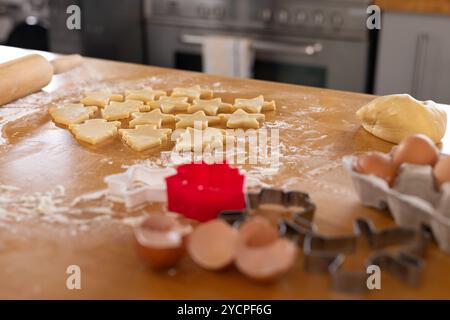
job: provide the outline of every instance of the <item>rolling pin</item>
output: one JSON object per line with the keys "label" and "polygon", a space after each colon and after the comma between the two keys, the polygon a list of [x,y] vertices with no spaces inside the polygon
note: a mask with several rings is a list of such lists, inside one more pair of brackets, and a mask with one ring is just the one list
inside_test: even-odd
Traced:
{"label": "rolling pin", "polygon": [[50,62],[42,56],[37,54],[32,54],[1,64],[0,65],[0,106],[38,91],[45,87],[51,80],[54,74],[65,72],[80,65],[82,61],[82,57],[78,55],[70,55],[58,58]]}

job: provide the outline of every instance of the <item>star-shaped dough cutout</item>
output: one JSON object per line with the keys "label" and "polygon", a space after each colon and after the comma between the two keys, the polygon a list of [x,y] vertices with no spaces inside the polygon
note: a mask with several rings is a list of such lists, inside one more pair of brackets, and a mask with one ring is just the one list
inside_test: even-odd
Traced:
{"label": "star-shaped dough cutout", "polygon": [[187,128],[184,132],[179,135],[176,140],[175,151],[179,152],[202,151],[206,149],[212,149],[223,148],[224,144],[230,145],[230,144],[234,143],[235,137],[227,134],[226,130],[215,128],[207,128],[204,130],[200,130],[191,128]]}
{"label": "star-shaped dough cutout", "polygon": [[260,121],[265,121],[265,115],[258,113],[254,114],[250,114],[240,108],[233,113],[231,114],[222,114],[218,115],[223,119],[226,120],[226,127],[236,129],[238,128],[247,129],[258,129],[260,126]]}
{"label": "star-shaped dough cutout", "polygon": [[109,91],[100,91],[98,92],[85,92],[84,97],[80,102],[81,103],[87,106],[95,106],[102,107],[102,108],[106,106],[112,101],[120,102],[123,101],[123,96],[120,94],[114,94]]}
{"label": "star-shaped dough cutout", "polygon": [[134,128],[136,125],[151,124],[157,126],[159,129],[164,124],[170,123],[175,121],[175,115],[171,114],[162,113],[160,109],[156,109],[149,112],[133,112],[131,115],[132,120],[130,122],[130,127]]}
{"label": "star-shaped dough cutout", "polygon": [[213,97],[213,93],[211,90],[203,89],[198,85],[193,86],[185,88],[174,88],[171,95],[173,97],[188,97],[190,101],[192,101],[196,99],[209,99]]}
{"label": "star-shaped dough cutout", "polygon": [[242,109],[250,113],[258,113],[277,110],[276,109],[276,105],[274,101],[266,102],[261,94],[260,96],[250,99],[235,99],[234,106],[234,107],[238,109]]}
{"label": "star-shaped dough cutout", "polygon": [[125,93],[125,99],[128,100],[134,100],[143,101],[141,102],[147,103],[156,99],[158,99],[162,96],[166,96],[168,94],[164,91],[160,90],[154,90],[150,87],[147,88],[135,90],[126,90]]}
{"label": "star-shaped dough cutout", "polygon": [[61,107],[56,107],[54,106],[49,108],[49,113],[55,123],[68,126],[72,124],[77,124],[81,123],[86,120],[87,120],[94,115],[98,108],[95,106],[90,106],[86,107],[82,104],[66,104]]}
{"label": "star-shaped dough cutout", "polygon": [[171,129],[159,129],[154,125],[138,125],[133,129],[120,129],[119,132],[122,138],[122,140],[134,150],[137,151],[142,151],[151,148],[156,147],[161,145],[164,140],[167,140],[168,136],[172,131]]}
{"label": "star-shaped dough cutout", "polygon": [[204,111],[206,115],[213,116],[217,115],[219,113],[217,112],[224,113],[230,113],[234,110],[232,105],[227,103],[223,103],[221,98],[215,98],[217,99],[212,99],[208,100],[202,99],[194,100],[194,101],[193,105],[188,107],[188,113],[194,113],[198,111]]}
{"label": "star-shaped dough cutout", "polygon": [[127,100],[123,102],[112,102],[102,110],[102,117],[108,121],[126,119],[130,117],[133,112],[146,111],[150,110],[150,106],[144,105],[142,101],[131,100]]}
{"label": "star-shaped dough cutout", "polygon": [[81,124],[70,125],[69,129],[74,135],[77,140],[89,143],[94,145],[105,141],[110,138],[114,137],[117,133],[118,129],[121,124],[119,121],[108,122],[103,119],[90,119]]}
{"label": "star-shaped dough cutout", "polygon": [[176,128],[181,128],[194,127],[197,129],[204,129],[210,125],[214,125],[221,122],[221,118],[218,116],[208,116],[202,111],[198,111],[193,114],[179,114],[175,116],[176,121]]}
{"label": "star-shaped dough cutout", "polygon": [[187,112],[187,110],[190,105],[188,102],[188,98],[186,97],[169,97],[163,96],[157,101],[153,101],[148,103],[149,107],[150,105],[152,109],[160,108],[161,109],[163,113],[186,112]]}

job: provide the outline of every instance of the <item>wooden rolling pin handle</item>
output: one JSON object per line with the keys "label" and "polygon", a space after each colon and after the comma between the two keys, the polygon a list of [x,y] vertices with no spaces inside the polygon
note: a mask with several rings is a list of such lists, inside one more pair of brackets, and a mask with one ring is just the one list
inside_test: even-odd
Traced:
{"label": "wooden rolling pin handle", "polygon": [[80,65],[83,58],[78,54],[64,56],[56,59],[50,62],[40,55],[36,54],[31,54],[15,60],[0,64],[0,106],[18,99],[40,90],[50,83],[53,75],[68,71]]}
{"label": "wooden rolling pin handle", "polygon": [[66,72],[75,68],[81,65],[83,59],[80,55],[76,54],[71,54],[73,55],[69,55],[58,58],[55,59],[50,62],[53,66],[54,74],[58,74]]}
{"label": "wooden rolling pin handle", "polygon": [[44,87],[51,81],[53,74],[53,67],[42,55],[32,54],[15,60],[0,64],[0,106],[40,90]]}

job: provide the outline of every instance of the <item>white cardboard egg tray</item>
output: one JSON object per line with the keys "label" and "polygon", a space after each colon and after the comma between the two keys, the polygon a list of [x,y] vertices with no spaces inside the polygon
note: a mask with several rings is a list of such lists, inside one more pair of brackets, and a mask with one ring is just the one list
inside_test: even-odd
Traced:
{"label": "white cardboard egg tray", "polygon": [[400,167],[398,176],[395,185],[391,188],[386,181],[373,175],[362,174],[354,171],[353,164],[356,157],[352,156],[343,157],[343,166],[350,174],[352,178],[354,186],[362,204],[366,206],[381,209],[389,208],[392,215],[398,225],[404,227],[408,227],[418,229],[423,225],[429,226],[432,230],[440,249],[450,255],[450,183],[443,184],[441,192],[436,191],[431,166],[404,164]]}

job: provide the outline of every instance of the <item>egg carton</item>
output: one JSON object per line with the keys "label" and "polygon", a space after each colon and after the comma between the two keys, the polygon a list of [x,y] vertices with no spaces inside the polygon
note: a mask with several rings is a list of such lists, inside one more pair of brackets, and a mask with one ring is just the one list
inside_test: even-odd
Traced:
{"label": "egg carton", "polygon": [[433,174],[431,166],[406,164],[401,165],[397,179],[394,186],[390,187],[386,181],[374,175],[362,174],[355,171],[353,167],[356,157],[352,156],[343,157],[343,166],[351,175],[355,189],[362,204],[366,206],[382,210],[388,208],[395,221],[399,226],[418,229],[425,225],[431,229],[440,249],[450,255],[450,182],[443,185],[440,192],[436,191]]}
{"label": "egg carton", "polygon": [[133,209],[152,202],[167,202],[167,196],[165,178],[172,175],[176,174],[176,170],[172,168],[150,168],[140,165],[133,165],[124,172],[104,177],[104,181],[107,185],[107,192],[109,200],[116,202],[123,203],[127,209]]}

